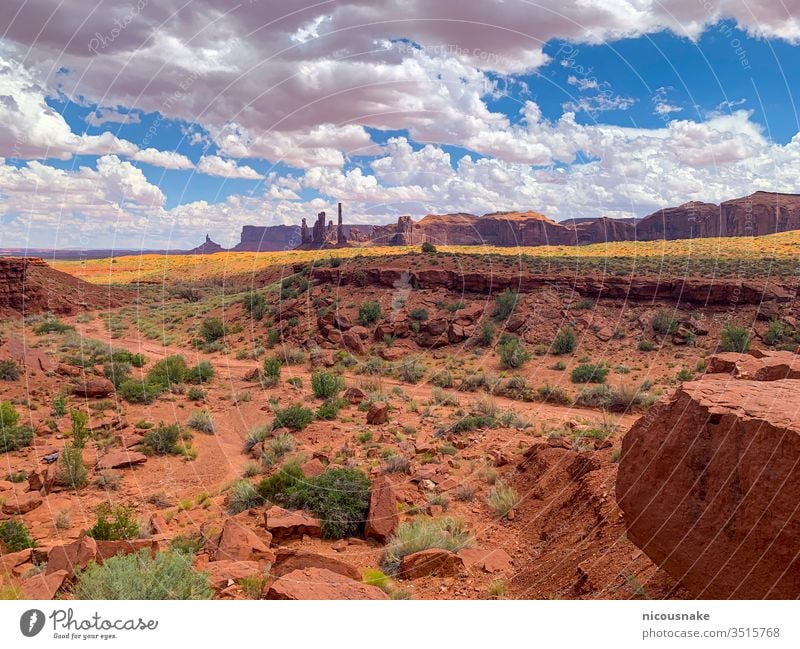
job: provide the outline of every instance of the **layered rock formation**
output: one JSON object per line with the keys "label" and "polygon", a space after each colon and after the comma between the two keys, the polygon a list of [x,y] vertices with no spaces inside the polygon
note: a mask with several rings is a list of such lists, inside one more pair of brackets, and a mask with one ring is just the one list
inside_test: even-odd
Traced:
{"label": "layered rock formation", "polygon": [[30,257],[0,257],[0,314],[15,312],[37,313],[48,311],[57,314],[72,314],[88,308],[113,307],[121,305],[122,299],[117,289],[90,284],[72,276],[49,267],[42,259]]}
{"label": "layered rock formation", "polygon": [[800,418],[800,379],[771,378],[796,375],[797,357],[787,351],[764,356],[755,363],[745,356],[711,361],[710,368],[726,370],[683,385],[673,394],[657,403],[624,437],[616,487],[617,500],[624,514],[628,538],[696,597],[747,599],[776,598],[794,599],[800,597]]}
{"label": "layered rock formation", "polygon": [[[310,277],[321,283],[342,286],[352,283],[367,284],[389,288],[407,284],[426,289],[442,288],[462,293],[490,294],[509,289],[524,293],[535,291],[547,286],[564,286],[586,297],[631,300],[667,300],[680,304],[710,305],[731,303],[731,294],[737,295],[737,304],[774,304],[786,302],[793,298],[793,292],[777,284],[757,280],[686,278],[603,276],[548,275],[514,272],[495,272],[463,271],[440,268],[417,269],[404,267],[386,267],[383,265],[359,269],[359,275],[355,277],[353,269],[344,268],[314,267]],[[300,273],[304,267],[301,263],[293,269]]]}
{"label": "layered rock formation", "polygon": [[225,251],[225,249],[219,244],[213,241],[207,233],[205,242],[199,246],[189,250],[187,254],[212,254]]}

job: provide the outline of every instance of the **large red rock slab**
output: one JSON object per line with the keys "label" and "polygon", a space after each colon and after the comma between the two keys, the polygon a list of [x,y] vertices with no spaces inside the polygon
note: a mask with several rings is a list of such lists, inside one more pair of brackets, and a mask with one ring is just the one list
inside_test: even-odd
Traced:
{"label": "large red rock slab", "polygon": [[478,567],[488,573],[503,572],[509,572],[512,568],[512,562],[511,558],[505,550],[498,548],[493,549],[479,548],[464,548],[456,553],[463,561],[466,568]]}
{"label": "large red rock slab", "polygon": [[73,394],[77,396],[88,398],[99,398],[106,397],[114,393],[115,389],[114,384],[108,379],[104,377],[88,377],[83,380],[73,387]]}
{"label": "large red rock slab", "polygon": [[225,522],[213,553],[213,560],[252,561],[266,560],[271,563],[275,561],[275,554],[258,535],[235,518],[229,518]]}
{"label": "large red rock slab", "polygon": [[140,452],[129,450],[123,450],[119,451],[113,451],[105,455],[98,460],[96,466],[96,470],[106,470],[130,467],[135,465],[142,464],[148,460],[147,456]]}
{"label": "large red rock slab", "polygon": [[375,539],[383,543],[389,538],[399,524],[399,515],[397,509],[397,499],[391,483],[386,476],[381,476],[372,481],[369,511],[365,527],[365,536]]}
{"label": "large red rock slab", "polygon": [[366,420],[368,424],[374,425],[378,425],[386,423],[388,419],[388,408],[387,404],[379,400],[371,405],[367,413]]}
{"label": "large red rock slab", "polygon": [[319,520],[303,511],[289,511],[274,505],[265,512],[265,527],[272,535],[272,539],[274,543],[291,539],[298,539],[306,535],[318,538],[321,534],[321,525]]}
{"label": "large red rock slab", "polygon": [[703,598],[800,598],[800,442],[800,380],[787,379],[767,382],[708,377],[699,381],[684,383],[674,394],[661,400],[633,426],[624,438],[616,486],[617,500],[624,514],[628,538],[695,596]]}
{"label": "large red rock slab", "polygon": [[21,589],[25,599],[32,600],[52,600],[69,576],[68,570],[60,570],[49,574],[45,574],[41,573],[33,576],[21,582]]}
{"label": "large red rock slab", "polygon": [[95,540],[89,536],[85,536],[72,543],[62,545],[51,548],[48,554],[46,573],[47,575],[60,571],[66,571],[70,577],[79,569],[84,569],[92,561],[97,557],[97,544]]}
{"label": "large red rock slab", "polygon": [[242,561],[222,560],[208,563],[204,570],[208,573],[210,582],[215,589],[221,589],[248,577],[259,576],[265,574],[260,563],[255,561]]}
{"label": "large red rock slab", "polygon": [[96,541],[97,549],[96,559],[99,563],[115,556],[132,554],[144,549],[149,549],[152,557],[159,551],[160,545],[158,540],[154,538],[147,538],[143,539],[119,540],[100,541]]}
{"label": "large red rock slab", "polygon": [[279,577],[296,570],[311,568],[325,569],[355,580],[360,580],[359,570],[353,566],[333,557],[322,555],[297,548],[280,548],[277,552],[275,563],[271,571],[272,576]]}
{"label": "large red rock slab", "polygon": [[2,512],[7,515],[25,514],[41,506],[43,502],[41,495],[36,492],[28,492],[26,493],[15,493],[5,498],[2,508]]}
{"label": "large red rock slab", "polygon": [[436,548],[416,552],[405,556],[401,559],[400,572],[401,576],[406,579],[414,579],[429,576],[438,576],[442,577],[457,576],[464,566],[464,560],[456,554],[447,550]]}
{"label": "large red rock slab", "polygon": [[267,594],[267,599],[280,600],[385,600],[390,598],[382,590],[375,586],[368,585],[329,570],[320,568],[308,568],[300,570],[295,570],[284,575],[271,584]]}
{"label": "large red rock slab", "polygon": [[730,352],[717,354],[710,357],[707,362],[707,374],[725,373],[739,379],[746,379],[760,381],[773,381],[783,379],[800,379],[800,355],[785,351],[768,351],[760,353],[759,357],[748,354]]}

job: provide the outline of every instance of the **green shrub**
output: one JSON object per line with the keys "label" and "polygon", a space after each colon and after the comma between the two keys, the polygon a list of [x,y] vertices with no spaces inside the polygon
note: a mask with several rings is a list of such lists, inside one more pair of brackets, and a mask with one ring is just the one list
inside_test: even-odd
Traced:
{"label": "green shrub", "polygon": [[12,518],[11,520],[0,522],[0,543],[6,552],[17,552],[29,548],[36,547],[36,543],[24,523]]}
{"label": "green shrub", "polygon": [[411,310],[409,314],[410,318],[416,321],[422,322],[428,320],[429,316],[427,309],[419,307]]}
{"label": "green shrub", "polygon": [[112,352],[111,361],[122,363],[128,363],[134,367],[139,368],[143,367],[146,363],[146,358],[143,354],[130,352],[126,350],[117,350]]}
{"label": "green shrub", "polygon": [[436,246],[426,241],[421,244],[421,252],[425,254],[435,254],[437,251]]}
{"label": "green shrub", "polygon": [[451,517],[430,518],[426,517],[418,517],[410,521],[401,523],[388,541],[383,561],[384,565],[390,568],[398,565],[404,556],[427,549],[438,548],[456,552],[464,548],[473,546],[476,540],[466,529],[462,520]]}
{"label": "green shrub", "polygon": [[486,320],[480,323],[476,337],[477,344],[483,347],[489,347],[492,345],[496,332],[496,328],[492,322]]}
{"label": "green shrub", "polygon": [[64,395],[59,393],[53,399],[51,411],[52,416],[59,418],[65,416],[67,411],[67,400]]}
{"label": "green shrub", "polygon": [[14,451],[27,446],[32,442],[34,435],[32,428],[26,425],[18,426],[19,415],[13,405],[10,402],[4,401],[0,403],[0,452]]}
{"label": "green shrub", "polygon": [[305,408],[300,404],[295,404],[283,409],[276,409],[273,424],[273,429],[284,428],[292,430],[302,430],[308,426],[313,419],[313,412],[309,409]]}
{"label": "green shrub", "polygon": [[247,480],[243,479],[239,479],[232,484],[228,495],[227,504],[228,512],[233,515],[237,514],[248,509],[259,507],[263,504],[264,500],[253,485]]}
{"label": "green shrub", "polygon": [[261,481],[257,488],[258,494],[265,500],[274,503],[286,502],[296,482],[306,480],[298,462],[292,461],[287,461],[281,466],[277,472]]}
{"label": "green shrub", "polygon": [[520,338],[505,333],[501,338],[497,348],[501,363],[501,367],[515,369],[521,367],[530,360],[531,354],[526,348]]}
{"label": "green shrub", "polygon": [[519,297],[517,293],[507,289],[495,297],[495,306],[492,316],[497,319],[506,319],[513,313],[517,305]]}
{"label": "green shrub", "polygon": [[136,553],[116,556],[106,560],[102,564],[90,563],[86,569],[77,573],[73,596],[80,600],[197,600],[210,599],[214,592],[206,573],[193,570],[191,558],[180,552],[173,550],[157,553],[153,558],[149,550],[145,549]]}
{"label": "green shrub", "polygon": [[318,409],[316,415],[318,419],[325,420],[332,420],[336,418],[341,408],[347,405],[347,401],[337,398],[329,398],[324,401],[322,405]]}
{"label": "green shrub", "polygon": [[601,364],[584,363],[577,366],[572,370],[571,379],[573,383],[601,383],[605,382],[609,370]]}
{"label": "green shrub", "polygon": [[205,433],[212,434],[215,432],[215,427],[210,413],[206,410],[200,410],[193,413],[187,421],[187,425],[191,428]]}
{"label": "green shrub", "polygon": [[122,383],[129,379],[132,370],[132,366],[130,363],[121,361],[112,361],[104,364],[103,369],[104,374],[114,385],[118,389]]}
{"label": "green shrub", "polygon": [[364,301],[359,308],[359,323],[364,326],[369,326],[377,322],[381,315],[381,308],[379,303],[374,301]]}
{"label": "green shrub", "polygon": [[656,349],[656,345],[651,341],[642,339],[638,343],[638,347],[639,351],[648,352],[652,351]]}
{"label": "green shrub", "polygon": [[70,443],[66,443],[60,453],[59,462],[59,467],[56,479],[58,483],[70,489],[77,490],[85,486],[88,482],[88,472],[83,462],[82,453],[82,449]]}
{"label": "green shrub", "polygon": [[448,369],[443,369],[433,374],[430,378],[430,383],[441,388],[452,388],[454,384],[454,379],[452,374]]}
{"label": "green shrub", "polygon": [[121,384],[117,390],[118,395],[130,403],[140,404],[150,404],[166,389],[162,386],[138,379],[128,379]]}
{"label": "green shrub", "polygon": [[767,344],[772,346],[780,344],[789,333],[788,329],[781,321],[774,319],[769,322],[767,331],[764,337],[764,340]]}
{"label": "green shrub", "polygon": [[280,380],[282,366],[281,359],[274,357],[267,357],[263,363],[263,368],[260,376],[262,385],[265,387],[273,387],[277,386]]}
{"label": "green shrub", "polygon": [[295,441],[291,434],[286,432],[282,432],[274,435],[274,436],[269,443],[269,450],[277,461],[278,460],[287,454],[293,451],[295,447]]}
{"label": "green shrub", "polygon": [[552,342],[552,353],[556,355],[570,354],[574,352],[576,345],[577,339],[575,331],[570,327],[560,328]]}
{"label": "green shrub", "polygon": [[743,327],[739,327],[729,323],[722,329],[720,340],[720,348],[726,352],[733,352],[746,353],[750,345],[750,337],[748,329]]}
{"label": "green shrub", "polygon": [[259,293],[252,292],[244,296],[243,303],[243,307],[248,314],[255,320],[258,321],[262,320],[267,310],[267,302],[265,296]]}
{"label": "green shrub", "polygon": [[402,364],[400,368],[400,377],[404,382],[411,383],[416,383],[424,376],[425,368],[421,363],[414,361],[407,361]]}
{"label": "green shrub", "polygon": [[102,503],[95,509],[96,517],[95,524],[88,530],[87,535],[97,540],[108,541],[131,540],[139,537],[140,529],[135,510],[132,506],[121,504],[112,506],[108,503]]}
{"label": "green shrub", "polygon": [[19,380],[20,376],[20,371],[19,367],[15,361],[10,359],[5,360],[0,360],[0,380],[13,381]]}
{"label": "green shrub", "polygon": [[176,454],[180,453],[179,443],[182,437],[180,427],[177,423],[167,425],[162,422],[157,427],[149,429],[144,433],[142,444],[151,452],[158,455]]}
{"label": "green shrub", "polygon": [[188,370],[185,375],[185,381],[192,384],[201,384],[209,382],[215,376],[215,370],[213,366],[210,362],[204,360],[199,362],[196,366]]}
{"label": "green shrub", "polygon": [[147,376],[147,383],[154,385],[161,386],[164,390],[168,390],[174,385],[183,383],[188,369],[185,359],[182,355],[173,355],[164,358],[156,363],[150,370]]}
{"label": "green shrub", "polygon": [[314,395],[320,399],[328,399],[337,395],[340,391],[344,389],[344,379],[339,375],[326,370],[320,370],[312,373],[311,380],[311,384]]}
{"label": "green shrub", "polygon": [[87,426],[89,417],[87,412],[74,409],[70,411],[71,427],[71,433],[74,446],[81,449],[84,448],[89,436],[89,431]]}
{"label": "green shrub", "polygon": [[369,508],[370,494],[370,481],[361,470],[349,468],[331,468],[316,477],[292,481],[291,485],[281,494],[280,502],[288,507],[307,509],[320,519],[323,538],[340,538],[358,535],[362,532]]}
{"label": "green shrub", "polygon": [[271,431],[270,427],[266,425],[259,425],[254,427],[248,432],[244,444],[244,452],[248,453],[258,444],[264,441],[269,435]]}
{"label": "green shrub", "polygon": [[664,335],[672,335],[677,331],[678,323],[674,317],[672,312],[666,309],[660,309],[655,312],[651,321],[651,325],[654,332]]}
{"label": "green shrub", "polygon": [[224,337],[226,333],[226,329],[222,320],[217,317],[211,317],[203,320],[200,327],[200,335],[206,343],[212,343]]}
{"label": "green shrub", "polygon": [[518,507],[521,502],[521,498],[514,488],[503,483],[498,482],[489,492],[487,496],[487,503],[492,511],[498,516],[507,516],[509,512]]}
{"label": "green shrub", "polygon": [[36,335],[42,335],[50,333],[63,333],[74,330],[73,326],[63,323],[56,318],[50,317],[34,327],[33,330]]}

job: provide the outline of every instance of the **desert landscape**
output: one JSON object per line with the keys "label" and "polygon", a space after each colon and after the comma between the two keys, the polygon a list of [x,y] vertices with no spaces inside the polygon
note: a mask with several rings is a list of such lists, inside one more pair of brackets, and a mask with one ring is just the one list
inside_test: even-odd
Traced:
{"label": "desert landscape", "polygon": [[144,255],[48,264],[37,258],[0,258],[0,391],[2,426],[0,541],[3,597],[49,598],[400,599],[717,599],[796,598],[800,590],[797,549],[797,424],[800,330],[794,266],[800,233],[790,231],[767,236],[518,248],[506,247],[366,246],[265,253],[226,252],[185,256]]}

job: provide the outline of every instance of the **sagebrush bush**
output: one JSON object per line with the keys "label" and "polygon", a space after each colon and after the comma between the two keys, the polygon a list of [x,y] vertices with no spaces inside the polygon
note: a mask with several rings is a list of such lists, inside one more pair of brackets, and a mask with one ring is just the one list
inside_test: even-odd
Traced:
{"label": "sagebrush bush", "polygon": [[516,369],[522,366],[531,359],[531,353],[526,348],[521,339],[516,336],[504,334],[501,338],[497,347],[497,351],[500,358],[501,367],[508,369]]}
{"label": "sagebrush bush", "polygon": [[273,429],[286,428],[290,430],[302,430],[308,426],[313,420],[313,412],[309,409],[304,407],[300,404],[295,404],[283,409],[277,409],[275,412],[275,417],[273,421]]}
{"label": "sagebrush bush", "polygon": [[163,386],[138,379],[129,379],[122,382],[117,391],[118,396],[124,399],[130,403],[140,404],[151,404],[164,390]]}
{"label": "sagebrush bush", "polygon": [[34,333],[38,335],[43,335],[49,333],[63,333],[74,330],[74,326],[68,325],[53,317],[49,317],[33,328]]}
{"label": "sagebrush bush", "polygon": [[246,437],[244,444],[244,451],[248,453],[258,444],[264,441],[271,434],[271,428],[266,425],[258,425],[252,428],[251,428]]}
{"label": "sagebrush bush", "polygon": [[600,364],[584,363],[577,366],[572,370],[571,379],[573,383],[601,383],[605,382],[609,369]]}
{"label": "sagebrush bush", "polygon": [[551,348],[553,354],[558,355],[570,354],[575,350],[577,339],[575,331],[570,327],[567,327],[559,329],[553,340]]}
{"label": "sagebrush bush", "polygon": [[438,548],[456,552],[464,548],[473,546],[476,539],[466,529],[464,523],[461,519],[450,517],[429,518],[420,516],[410,521],[401,523],[387,543],[386,550],[383,560],[384,565],[390,568],[398,565],[404,556],[427,549]]}
{"label": "sagebrush bush", "polygon": [[30,445],[34,437],[34,430],[29,426],[25,425],[19,426],[19,415],[13,405],[10,402],[4,401],[0,403],[0,451],[2,453],[19,449]]}
{"label": "sagebrush bush", "polygon": [[277,386],[280,380],[282,366],[281,359],[274,357],[269,357],[264,360],[261,375],[261,382],[264,387],[273,387]]}
{"label": "sagebrush bush", "polygon": [[62,449],[59,458],[59,466],[56,477],[57,482],[61,485],[70,489],[77,490],[85,486],[88,482],[88,472],[83,462],[82,449],[71,443],[66,443]]}
{"label": "sagebrush bush", "polygon": [[492,316],[497,319],[506,319],[513,313],[517,305],[519,297],[517,293],[507,289],[495,297],[495,306]]}
{"label": "sagebrush bush", "polygon": [[666,309],[659,309],[654,314],[651,321],[651,325],[654,332],[664,335],[672,335],[677,331],[678,323],[672,312]]}
{"label": "sagebrush bush", "polygon": [[124,382],[129,379],[132,370],[132,366],[130,363],[122,361],[112,361],[104,364],[103,369],[104,374],[114,385],[118,389],[122,384]]}
{"label": "sagebrush bush", "polygon": [[232,484],[229,491],[227,501],[227,508],[229,513],[233,515],[237,514],[248,509],[259,507],[263,504],[264,500],[251,482],[245,479],[239,479]]}
{"label": "sagebrush bush", "polygon": [[360,469],[344,468],[329,469],[314,478],[305,478],[296,464],[290,464],[260,484],[259,493],[269,500],[291,508],[300,508],[309,510],[321,521],[323,538],[340,538],[358,535],[362,532],[369,506],[370,494],[370,481]]}
{"label": "sagebrush bush", "polygon": [[739,327],[729,323],[724,326],[721,333],[720,340],[720,350],[727,352],[733,352],[746,353],[750,345],[750,335],[748,329],[744,327]]}
{"label": "sagebrush bush", "polygon": [[364,326],[369,326],[377,322],[381,315],[381,308],[379,303],[374,301],[364,301],[359,308],[359,322]]}
{"label": "sagebrush bush", "polygon": [[318,419],[325,420],[333,420],[338,416],[339,410],[347,404],[347,401],[339,398],[329,398],[323,402],[318,409],[316,415]]}
{"label": "sagebrush bush", "polygon": [[96,540],[108,541],[131,540],[139,537],[140,529],[133,506],[121,504],[112,506],[108,503],[101,503],[95,511],[96,517],[94,525],[88,530],[87,534]]}
{"label": "sagebrush bush", "polygon": [[414,361],[403,362],[400,368],[399,372],[401,380],[408,383],[416,383],[424,376],[425,368],[421,363]]}
{"label": "sagebrush bush", "polygon": [[15,361],[10,359],[0,360],[0,380],[13,381],[19,380],[20,376],[20,371],[19,367]]}
{"label": "sagebrush bush", "polygon": [[11,520],[0,522],[0,544],[4,549],[5,552],[17,552],[29,548],[36,547],[36,543],[24,523],[13,517]]}
{"label": "sagebrush bush", "polygon": [[185,358],[181,355],[171,355],[159,361],[152,367],[148,373],[146,382],[155,386],[159,386],[164,390],[170,389],[173,385],[177,385],[183,383],[188,370]]}
{"label": "sagebrush bush", "polygon": [[344,379],[339,375],[326,370],[320,370],[312,373],[311,378],[311,382],[312,390],[315,396],[320,399],[328,399],[337,395],[340,391],[344,389]]}
{"label": "sagebrush bush", "polygon": [[176,423],[168,425],[162,423],[155,427],[146,431],[143,437],[142,445],[151,452],[158,455],[176,454],[180,453],[179,444],[181,437],[181,433],[180,426]]}
{"label": "sagebrush bush", "polygon": [[483,320],[480,324],[477,330],[476,337],[475,339],[478,345],[485,347],[491,346],[496,333],[496,328],[493,323],[487,320]]}
{"label": "sagebrush bush", "polygon": [[243,307],[245,310],[254,320],[259,321],[264,317],[267,309],[267,301],[263,294],[252,292],[245,295],[243,299]]}
{"label": "sagebrush bush", "polygon": [[206,410],[200,410],[193,413],[187,421],[187,425],[191,428],[205,433],[212,434],[215,432],[215,428],[211,414]]}
{"label": "sagebrush bush", "polygon": [[200,329],[200,336],[208,343],[212,343],[224,337],[226,333],[226,329],[222,320],[217,317],[211,317],[203,320]]}
{"label": "sagebrush bush", "polygon": [[186,371],[184,378],[186,382],[193,384],[200,384],[209,382],[215,376],[215,370],[212,364],[207,361],[200,361],[196,366]]}
{"label": "sagebrush bush", "polygon": [[149,550],[145,549],[136,553],[116,556],[106,560],[102,564],[90,563],[85,570],[78,571],[72,596],[81,600],[195,600],[210,599],[214,592],[207,574],[193,570],[191,556],[175,550],[160,552],[152,557]]}

